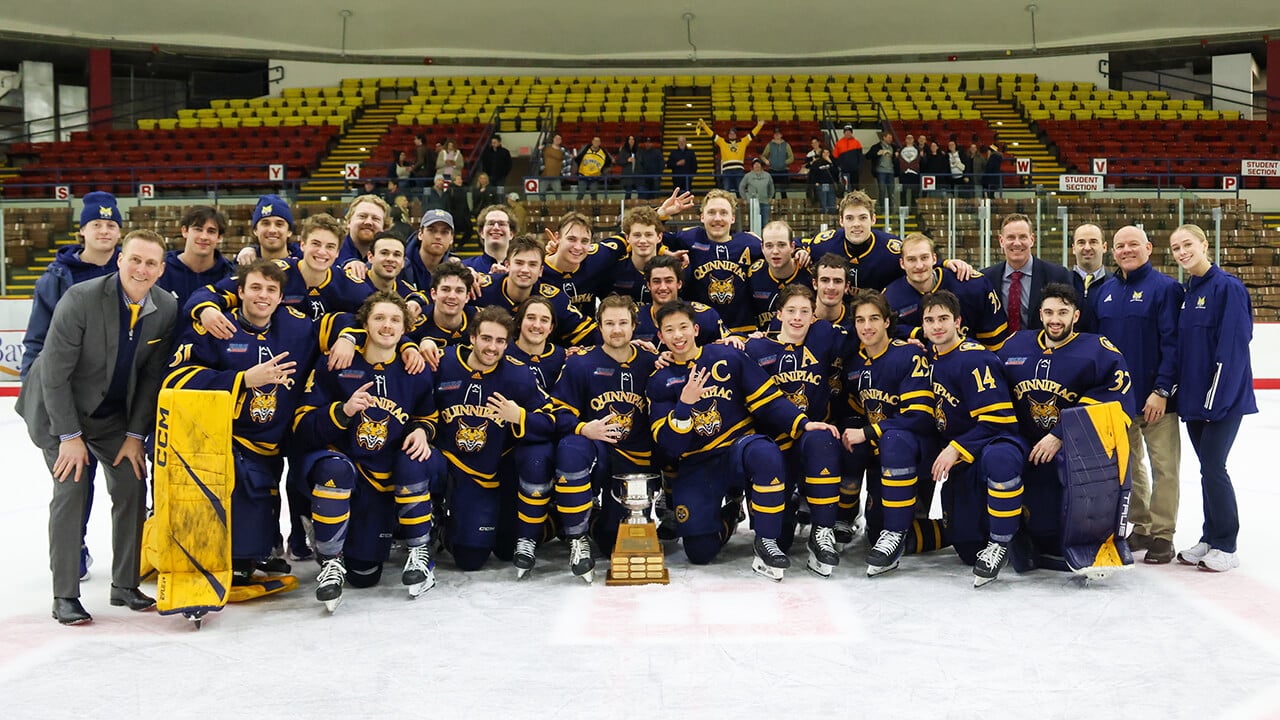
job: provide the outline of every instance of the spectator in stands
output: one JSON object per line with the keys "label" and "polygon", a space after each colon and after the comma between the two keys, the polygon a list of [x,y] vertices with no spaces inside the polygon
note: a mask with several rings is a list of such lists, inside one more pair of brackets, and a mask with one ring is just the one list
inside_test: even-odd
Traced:
{"label": "spectator in stands", "polygon": [[[407,238],[414,232],[414,227],[408,209],[399,205],[393,205],[389,217],[390,224],[389,231],[395,234],[402,239]],[[401,199],[405,196],[399,196]]]}
{"label": "spectator in stands", "polygon": [[482,172],[477,175],[475,183],[467,194],[468,213],[466,217],[473,218],[480,209],[500,202],[500,196],[491,184],[487,173]]}
{"label": "spectator in stands", "polygon": [[903,196],[902,201],[905,206],[910,207],[920,190],[922,170],[925,174],[931,174],[925,162],[930,156],[921,154],[914,142],[913,135],[907,134],[904,139],[904,143],[897,156],[897,168]]}
{"label": "spectator in stands", "polygon": [[598,199],[597,193],[604,187],[604,172],[614,163],[608,152],[602,148],[600,136],[594,136],[589,146],[582,148],[575,159],[579,177],[578,181],[577,198],[582,199],[589,190],[593,199]]}
{"label": "spectator in stands", "polygon": [[1034,257],[1035,237],[1030,219],[1024,214],[1012,213],[1002,218],[999,241],[1005,260],[983,269],[982,273],[999,292],[1008,316],[1010,333],[1025,329],[1040,330],[1043,326],[1038,313],[1043,287],[1053,283],[1072,284],[1071,273],[1065,267]]}
{"label": "spectator in stands", "polygon": [[685,136],[678,136],[677,141],[677,147],[671,151],[667,160],[666,167],[671,172],[674,188],[690,192],[693,182],[693,176],[697,173],[698,165],[695,151],[687,145],[687,140]]}
{"label": "spectator in stands", "polygon": [[730,127],[725,137],[719,137],[704,120],[699,119],[698,127],[712,136],[712,140],[719,152],[720,160],[720,187],[735,194],[745,173],[745,157],[751,142],[764,125],[764,121],[758,121],[752,130],[739,140],[735,127]]}
{"label": "spectator in stands", "polygon": [[921,169],[923,174],[931,175],[936,178],[936,186],[943,194],[950,189],[950,168],[949,159],[945,151],[941,149],[936,141],[930,141],[927,146],[927,150],[922,154]]}
{"label": "spectator in stands", "polygon": [[811,168],[815,160],[821,156],[822,142],[820,137],[811,137],[810,143],[810,147],[806,154],[804,164],[801,171],[806,177],[806,194],[808,199],[814,202],[818,202],[818,196],[814,181],[811,172]]}
{"label": "spectator in stands", "polygon": [[645,199],[657,198],[660,194],[659,186],[661,175],[663,171],[663,157],[653,138],[645,137],[641,149],[638,154],[637,168],[639,193],[640,198]]}
{"label": "spectator in stands", "polygon": [[542,151],[542,174],[541,181],[543,193],[549,197],[558,198],[562,190],[562,178],[566,156],[562,135],[557,133],[553,135],[551,143],[545,146]]}
{"label": "spectator in stands", "polygon": [[845,191],[850,191],[860,186],[861,167],[863,155],[861,142],[854,136],[854,130],[852,125],[844,125],[842,132],[842,137],[837,141],[832,155],[836,162],[839,173],[839,182],[843,184]]}
{"label": "spectator in stands", "polygon": [[502,138],[500,134],[495,133],[491,138],[487,147],[482,151],[479,162],[481,170],[489,175],[489,178],[499,195],[504,194],[506,182],[512,168],[512,157],[508,149],[502,145]]}
{"label": "spectator in stands", "polygon": [[751,164],[752,170],[743,177],[737,190],[739,195],[744,201],[743,208],[749,212],[750,202],[753,198],[758,202],[761,228],[769,222],[770,214],[770,202],[775,190],[775,186],[772,176],[764,171],[764,162],[759,158],[754,158]]}
{"label": "spectator in stands", "polygon": [[406,197],[401,188],[401,182],[399,178],[392,177],[387,180],[387,186],[382,195],[385,201],[394,208],[399,197]]}
{"label": "spectator in stands", "polygon": [[981,189],[983,182],[985,164],[985,160],[982,156],[976,143],[970,143],[967,154],[969,159],[968,183],[971,194],[976,197],[981,195]]}
{"label": "spectator in stands", "polygon": [[208,206],[195,206],[186,212],[180,222],[180,230],[184,243],[184,249],[168,251],[165,256],[165,270],[155,285],[175,296],[178,307],[183,307],[192,293],[199,288],[216,283],[234,274],[235,265],[221,254],[219,248],[228,226],[227,217],[215,208]]}
{"label": "spectator in stands", "polygon": [[876,178],[879,204],[883,205],[886,200],[890,200],[891,210],[896,201],[895,161],[898,149],[895,144],[893,134],[888,131],[882,131],[879,136],[881,140],[869,150],[866,156],[871,165],[872,171]]}
{"label": "spectator in stands", "polygon": [[[381,195],[376,182],[372,177],[366,177],[361,180],[357,193],[357,195]],[[361,173],[365,172],[366,168],[362,168]]]}
{"label": "spectator in stands", "polygon": [[481,209],[477,216],[477,221],[484,252],[480,255],[464,260],[463,264],[479,272],[488,273],[492,271],[495,264],[502,268],[511,239],[518,230],[519,226],[512,208],[503,204],[496,204]]}
{"label": "spectator in stands", "polygon": [[966,175],[965,159],[955,140],[949,140],[947,148],[947,157],[949,169],[948,178],[948,183],[951,191],[958,196],[963,196],[968,194],[965,187]]}
{"label": "spectator in stands", "polygon": [[408,152],[402,151],[398,153],[396,161],[393,164],[392,172],[390,175],[402,183],[410,177],[412,172],[414,163]]}
{"label": "spectator in stands", "polygon": [[625,199],[631,199],[637,187],[636,182],[637,166],[639,145],[634,135],[629,135],[620,147],[616,157],[616,163],[620,166],[622,175],[621,184]]}
{"label": "spectator in stands", "polygon": [[415,179],[411,190],[415,193],[420,193],[427,183],[427,179],[434,177],[437,160],[436,152],[427,144],[426,136],[417,133],[414,137],[414,161],[410,175]]}
{"label": "spectator in stands", "polygon": [[449,204],[449,187],[446,183],[447,180],[445,175],[441,173],[436,175],[432,186],[424,193],[423,200],[423,212],[434,209],[447,211],[450,209]]}
{"label": "spectator in stands", "polygon": [[836,209],[834,187],[838,180],[836,176],[837,171],[831,155],[831,150],[827,148],[820,148],[818,157],[809,162],[809,179],[814,186],[821,209],[823,213],[834,213]]}
{"label": "spectator in stands", "polygon": [[1003,184],[1003,157],[997,145],[993,144],[983,149],[984,166],[983,179],[983,192],[986,197],[994,198],[1001,192]]}
{"label": "spectator in stands", "polygon": [[[483,207],[483,205],[471,205],[471,196],[462,173],[457,173],[447,187],[446,196],[447,209],[454,218],[454,239],[459,246],[463,245],[471,240],[472,232],[472,207]],[[486,189],[488,180],[486,176]]]}
{"label": "spectator in stands", "polygon": [[771,141],[766,144],[762,157],[779,196],[785,198],[789,184],[791,164],[795,162],[794,152],[790,146],[783,138],[780,129],[774,128]]}
{"label": "spectator in stands", "polygon": [[446,140],[442,148],[438,151],[436,161],[436,174],[444,177],[445,181],[451,183],[455,175],[462,175],[464,159],[454,140],[450,138]]}

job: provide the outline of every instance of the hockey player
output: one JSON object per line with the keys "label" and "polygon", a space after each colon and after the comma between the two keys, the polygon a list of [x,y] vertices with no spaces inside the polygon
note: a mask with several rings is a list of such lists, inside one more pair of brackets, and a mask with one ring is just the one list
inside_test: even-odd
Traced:
{"label": "hockey player", "polygon": [[[828,380],[832,366],[846,344],[844,331],[814,317],[814,293],[806,283],[784,286],[779,294],[776,314],[780,327],[776,338],[754,338],[746,342],[745,351],[772,379],[784,396],[808,416],[825,420],[830,416],[830,386]],[[807,544],[808,554],[807,568],[821,577],[829,577],[839,558],[834,534],[840,478],[841,453],[838,439],[826,433],[804,433],[798,441],[786,434],[776,439],[784,455],[791,493],[800,492],[808,507],[811,530]],[[780,545],[787,550],[796,527],[791,521],[797,512],[788,510]]]}
{"label": "hockey player", "polygon": [[[285,272],[282,304],[298,309],[313,320],[319,320],[323,314],[336,312],[355,312],[363,301],[373,292],[373,286],[353,275],[332,269],[343,233],[341,222],[324,213],[308,217],[301,229],[303,257],[275,261]],[[238,306],[237,284],[233,278],[195,291],[185,309],[189,317],[200,322],[206,332],[221,340],[228,340],[235,332],[234,323],[224,316],[225,311]]]}
{"label": "hockey player", "polygon": [[[516,544],[517,492],[524,469],[520,452],[510,452],[517,441],[522,446],[550,443],[554,425],[549,399],[539,388],[530,368],[504,355],[515,326],[509,314],[501,308],[491,307],[478,311],[471,328],[470,347],[456,346],[446,350],[436,377],[435,411],[428,421],[429,434],[448,463],[446,544],[461,570],[478,570],[492,553],[504,560],[512,560]],[[546,502],[537,509],[520,508],[533,524],[540,524],[546,513]],[[550,486],[545,489],[532,488],[528,496],[549,501]]]}
{"label": "hockey player", "polygon": [[1023,492],[1022,467],[1028,451],[1017,431],[1017,420],[999,359],[980,344],[963,340],[959,300],[952,292],[941,290],[922,299],[922,329],[933,347],[932,384],[936,400],[934,422],[946,445],[935,459],[931,472],[934,482],[945,482],[942,493],[947,533],[960,558],[974,568],[975,588],[995,580],[1009,558],[1009,544],[1019,527]]}
{"label": "hockey player", "polygon": [[852,304],[860,350],[846,368],[847,403],[852,413],[841,436],[847,449],[859,458],[858,467],[879,466],[878,477],[872,472],[868,490],[875,502],[868,500],[867,537],[875,539],[867,554],[867,576],[876,576],[895,569],[908,545],[908,533],[912,528],[920,466],[935,455],[933,417],[936,402],[927,355],[919,346],[891,337],[893,317],[885,296],[867,289],[855,294]]}
{"label": "hockey player", "polygon": [[785,469],[781,451],[769,437],[752,432],[756,421],[798,440],[803,432],[821,432],[836,436],[834,426],[811,420],[783,395],[771,378],[742,352],[722,345],[698,346],[695,310],[687,303],[679,301],[663,305],[657,313],[661,339],[672,352],[673,363],[653,374],[647,386],[655,444],[676,460],[678,476],[672,488],[676,517],[687,558],[696,565],[711,562],[738,526],[739,493],[747,493],[755,531],[753,571],[779,581],[791,561],[778,544],[786,501]]}
{"label": "hockey player", "polygon": [[471,269],[455,263],[441,265],[432,276],[432,283],[429,290],[431,301],[416,325],[411,329],[410,338],[420,345],[425,341],[432,341],[442,353],[448,347],[462,343],[469,335],[470,325],[476,311],[467,303],[468,293],[475,276]]}
{"label": "hockey player", "polygon": [[540,278],[544,265],[545,249],[542,243],[532,235],[521,235],[511,242],[506,259],[507,272],[506,276],[487,274],[480,278],[480,296],[474,301],[477,307],[497,307],[511,313],[527,298],[535,294],[547,298],[555,308],[556,342],[566,347],[585,343],[596,330],[594,320],[581,314],[559,287],[541,282]]}
{"label": "hockey player", "polygon": [[650,302],[645,270],[648,262],[662,251],[661,243],[664,230],[664,224],[658,213],[648,206],[630,208],[623,216],[622,231],[630,248],[630,254],[620,261],[615,269],[613,292],[630,297],[638,306]]}
{"label": "hockey player", "polygon": [[[840,228],[823,232],[811,238],[802,239],[799,245],[813,257],[820,257],[829,252],[845,257],[850,264],[849,283],[851,288],[865,288],[882,291],[893,281],[903,276],[900,258],[901,244],[899,239],[886,231],[876,229],[875,202],[864,192],[855,190],[845,195],[838,206]],[[967,280],[976,273],[969,264],[956,259],[950,259],[943,264],[953,271],[962,280]]]}
{"label": "hockey player", "polygon": [[[603,299],[597,315],[603,344],[569,357],[553,393],[561,437],[556,448],[554,499],[570,546],[570,567],[573,574],[592,582],[594,561],[587,530],[605,553],[612,552],[618,526],[625,514],[613,497],[615,475],[648,471],[652,466],[652,441],[644,390],[657,356],[631,343],[636,317],[636,306],[628,297],[610,296]],[[598,495],[602,506],[593,521],[592,513]]]}
{"label": "hockey player", "polygon": [[[645,269],[645,279],[653,302],[639,307],[635,339],[657,344],[659,332],[656,318],[659,309],[665,304],[681,300],[680,294],[684,286],[681,261],[673,255],[661,255],[651,259]],[[730,337],[719,315],[712,307],[694,301],[691,306],[696,314],[696,320],[700,330],[698,340],[700,345],[708,345]]]}
{"label": "hockey player", "polygon": [[1008,334],[1007,319],[998,294],[982,274],[977,274],[962,283],[951,270],[938,266],[933,240],[921,233],[909,233],[901,243],[900,264],[906,275],[890,283],[883,292],[897,318],[898,338],[920,338],[920,302],[924,295],[941,290],[948,290],[957,296],[966,325],[962,330],[967,338],[977,341],[993,351],[998,351]]}
{"label": "hockey player", "polygon": [[[1102,492],[1116,492],[1113,507],[1101,507],[1110,495],[1088,498],[1095,478],[1070,476],[1060,470],[1059,451],[1063,449],[1064,431],[1058,420],[1066,408],[1116,402],[1124,409],[1124,425],[1133,408],[1130,374],[1119,351],[1103,336],[1075,332],[1081,315],[1080,302],[1072,286],[1053,282],[1044,286],[1039,314],[1044,330],[1015,332],[999,353],[1017,414],[1019,432],[1031,450],[1023,470],[1025,526],[1034,547],[1036,565],[1097,576],[1110,571],[1114,565],[1093,562],[1101,546],[1117,547],[1123,530],[1119,525],[1128,506],[1128,483],[1120,476],[1128,459],[1119,460]],[[1125,546],[1118,555],[1124,566],[1132,563]]]}
{"label": "hockey player", "polygon": [[553,343],[549,339],[555,329],[554,304],[545,297],[538,295],[527,298],[516,310],[514,318],[517,331],[516,341],[507,347],[508,356],[528,366],[533,372],[541,389],[548,393],[558,380],[565,363],[566,353],[564,348]]}
{"label": "hockey player", "polygon": [[316,347],[314,323],[296,308],[282,305],[282,291],[287,277],[277,261],[258,261],[242,270],[237,279],[237,306],[222,315],[234,329],[228,338],[217,338],[201,325],[191,326],[181,335],[164,386],[176,389],[227,390],[233,395],[238,411],[233,426],[236,483],[231,497],[233,582],[250,584],[257,565],[269,559],[278,533],[277,512],[280,480],[284,469],[282,450],[302,388],[294,376],[299,362],[310,362]]}
{"label": "hockey player", "polygon": [[547,230],[549,251],[554,245],[554,252],[546,256],[540,282],[559,288],[584,317],[594,317],[597,300],[607,295],[614,286],[615,274],[620,263],[629,253],[625,237],[616,235],[595,242],[592,237],[592,224],[589,218],[578,212],[569,212],[559,219],[555,231]]}
{"label": "hockey player", "polygon": [[791,284],[811,285],[813,280],[809,271],[799,266],[795,258],[795,248],[791,236],[791,228],[784,220],[774,220],[761,229],[762,238],[761,245],[764,259],[753,263],[748,274],[748,283],[756,328],[766,330],[775,319],[779,306],[779,294],[782,289]]}
{"label": "hockey player", "polygon": [[363,351],[344,370],[330,370],[323,359],[315,365],[307,382],[306,394],[295,415],[294,430],[301,444],[314,450],[303,461],[311,498],[316,554],[321,567],[315,596],[332,611],[341,603],[344,579],[357,588],[376,585],[390,550],[392,531],[396,529],[409,551],[401,579],[414,599],[435,585],[434,568],[428,545],[432,521],[431,486],[441,487],[445,473],[443,458],[431,451],[427,420],[434,408],[433,373],[410,374],[396,356],[409,312],[403,299],[393,292],[381,291],[367,298],[357,313],[357,322],[367,333]]}
{"label": "hockey player", "polygon": [[219,252],[219,246],[227,228],[227,219],[219,210],[208,206],[196,206],[187,211],[179,223],[184,245],[183,249],[170,251],[165,255],[166,271],[156,285],[172,293],[180,308],[184,307],[191,294],[199,288],[216,283],[233,275],[236,266]]}
{"label": "hockey player", "polygon": [[737,207],[737,199],[732,193],[722,190],[711,190],[702,200],[701,225],[674,232],[664,232],[664,243],[672,249],[687,251],[691,269],[691,283],[686,295],[692,300],[704,303],[715,309],[732,333],[755,331],[747,274],[753,264],[762,258],[761,239],[750,232],[732,233]]}

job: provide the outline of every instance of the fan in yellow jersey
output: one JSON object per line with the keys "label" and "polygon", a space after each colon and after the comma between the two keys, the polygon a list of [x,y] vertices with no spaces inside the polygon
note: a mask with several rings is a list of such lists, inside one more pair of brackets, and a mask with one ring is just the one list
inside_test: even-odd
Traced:
{"label": "fan in yellow jersey", "polygon": [[744,161],[749,145],[764,125],[764,121],[758,121],[753,129],[742,138],[738,137],[736,128],[730,127],[725,137],[718,136],[701,118],[698,122],[699,131],[704,130],[711,135],[720,155],[720,187],[732,193],[737,194],[739,186],[745,174]]}

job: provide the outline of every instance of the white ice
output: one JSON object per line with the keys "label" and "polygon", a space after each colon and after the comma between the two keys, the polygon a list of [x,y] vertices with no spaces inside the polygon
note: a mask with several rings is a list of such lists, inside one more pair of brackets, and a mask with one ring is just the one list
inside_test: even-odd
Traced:
{"label": "white ice", "polygon": [[[1220,576],[1179,565],[1145,566],[1088,587],[1058,572],[1003,573],[998,582],[975,591],[971,573],[949,550],[904,560],[901,569],[877,579],[866,578],[861,541],[845,551],[842,563],[826,581],[806,572],[801,541],[793,551],[794,566],[780,585],[751,574],[748,533],[738,534],[715,565],[691,568],[678,551],[669,557],[670,586],[606,588],[601,567],[594,587],[570,576],[563,545],[542,550],[535,573],[520,582],[506,563],[464,575],[442,560],[435,589],[413,602],[399,584],[399,565],[388,564],[381,587],[347,591],[345,604],[331,617],[313,597],[315,566],[297,567],[303,586],[290,594],[232,606],[207,618],[199,632],[182,618],[109,607],[109,511],[102,479],[87,541],[98,561],[81,591],[93,624],[64,628],[51,619],[46,529],[50,479],[7,399],[0,400],[0,425],[8,459],[0,512],[0,536],[9,584],[0,594],[0,718],[455,718],[768,717],[963,718],[1264,718],[1280,716],[1280,528],[1271,442],[1280,436],[1280,391],[1259,393],[1263,413],[1246,418],[1230,462],[1241,510],[1240,569]],[[1184,437],[1182,499],[1177,548],[1197,542],[1201,516],[1197,458]]]}

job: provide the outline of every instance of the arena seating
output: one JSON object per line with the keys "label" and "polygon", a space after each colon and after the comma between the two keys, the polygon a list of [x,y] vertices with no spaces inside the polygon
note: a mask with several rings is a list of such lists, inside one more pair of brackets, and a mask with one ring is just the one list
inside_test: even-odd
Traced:
{"label": "arena seating", "polygon": [[179,110],[176,118],[140,119],[137,128],[145,130],[300,127],[319,127],[326,126],[344,129],[361,106],[377,101],[377,89],[370,91],[360,87],[315,87],[311,88],[284,88],[279,97],[265,97],[246,99],[212,100],[209,108]]}
{"label": "arena seating", "polygon": [[1091,82],[1046,82],[1026,81],[1020,80],[1000,86],[1002,97],[1015,99],[1023,108],[1030,120],[1083,120],[1106,119],[1131,120],[1239,120],[1239,111],[1221,111],[1205,108],[1202,99],[1171,99],[1166,91],[1128,91],[1100,90]]}
{"label": "arena seating", "polygon": [[26,159],[19,181],[6,185],[7,197],[51,197],[53,185],[68,185],[75,197],[91,190],[107,190],[123,196],[137,193],[136,182],[152,182],[160,189],[222,187],[258,188],[271,186],[266,174],[268,164],[285,164],[287,177],[302,177],[318,164],[338,130],[336,126],[292,126],[265,128],[204,128],[165,130],[120,130],[72,133],[70,141],[54,143],[15,143],[10,154]]}

